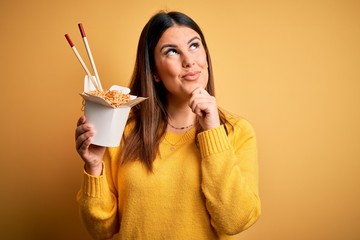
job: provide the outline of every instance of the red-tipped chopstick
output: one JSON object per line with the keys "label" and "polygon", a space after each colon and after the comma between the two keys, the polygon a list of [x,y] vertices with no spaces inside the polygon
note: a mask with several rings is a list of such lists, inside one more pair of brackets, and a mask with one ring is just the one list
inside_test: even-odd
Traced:
{"label": "red-tipped chopstick", "polygon": [[79,23],[78,26],[81,33],[82,38],[90,61],[95,74],[98,86],[102,89],[101,81],[100,80],[95,63],[93,58],[92,55],[89,44],[87,40],[87,39],[82,23]]}
{"label": "red-tipped chopstick", "polygon": [[91,81],[97,90],[102,90],[97,84],[96,80],[95,80],[86,66],[80,55],[77,50],[74,44],[71,40],[68,34],[65,34],[65,38],[66,38],[70,46],[78,59],[85,71]]}

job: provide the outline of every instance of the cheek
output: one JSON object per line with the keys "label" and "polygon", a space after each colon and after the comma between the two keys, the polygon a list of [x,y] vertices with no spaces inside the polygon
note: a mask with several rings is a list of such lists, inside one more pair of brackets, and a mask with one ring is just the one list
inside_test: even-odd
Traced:
{"label": "cheek", "polygon": [[208,70],[207,68],[204,72],[204,75],[206,84],[204,85],[207,85],[209,80],[209,75]]}
{"label": "cheek", "polygon": [[180,70],[181,70],[177,65],[177,64],[170,62],[164,62],[160,64],[159,65],[157,68],[158,73],[160,77],[162,76],[163,78],[168,77],[176,77],[180,74]]}
{"label": "cheek", "polygon": [[207,69],[208,68],[208,64],[206,55],[205,51],[202,51],[197,55],[197,59],[198,65],[205,69],[205,68]]}

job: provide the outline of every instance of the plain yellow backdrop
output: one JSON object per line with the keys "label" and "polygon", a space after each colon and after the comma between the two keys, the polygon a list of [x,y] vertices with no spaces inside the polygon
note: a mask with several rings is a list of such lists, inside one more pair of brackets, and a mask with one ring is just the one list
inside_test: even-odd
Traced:
{"label": "plain yellow backdrop", "polygon": [[83,22],[104,88],[113,84],[127,85],[134,65],[137,41],[142,28],[151,15],[161,9],[182,11],[193,17],[203,29],[209,46],[214,67],[218,101],[219,105],[248,119],[253,125],[258,136],[260,172],[260,188],[263,215],[253,227],[239,235],[239,239],[248,240],[274,239],[309,240],[360,239],[360,104],[360,2],[356,0],[322,0],[288,1],[284,0],[194,1],[157,0],[105,1],[85,0],[40,1],[0,0],[0,47],[1,105],[0,131],[1,135],[0,180],[0,239],[90,239],[79,220],[75,196],[81,182],[82,162],[74,150],[74,130],[78,117],[82,114],[80,93],[85,74],[64,37],[65,32],[70,34],[79,51],[87,61],[77,24]]}

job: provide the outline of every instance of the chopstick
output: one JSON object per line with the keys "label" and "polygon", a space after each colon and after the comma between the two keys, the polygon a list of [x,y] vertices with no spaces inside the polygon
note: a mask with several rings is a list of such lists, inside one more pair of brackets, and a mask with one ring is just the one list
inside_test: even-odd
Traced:
{"label": "chopstick", "polygon": [[86,49],[88,54],[88,56],[95,74],[97,83],[100,89],[102,90],[102,86],[101,83],[97,70],[94,60],[92,56],[92,55],[89,44],[88,43],[87,39],[82,23],[79,23],[78,26],[81,33],[82,38]]}
{"label": "chopstick", "polygon": [[74,44],[71,40],[68,34],[65,34],[65,38],[66,38],[70,46],[78,59],[80,63],[84,69],[89,78],[97,90],[101,91],[101,90],[97,84],[97,83],[90,72],[86,66],[86,65],[81,57]]}

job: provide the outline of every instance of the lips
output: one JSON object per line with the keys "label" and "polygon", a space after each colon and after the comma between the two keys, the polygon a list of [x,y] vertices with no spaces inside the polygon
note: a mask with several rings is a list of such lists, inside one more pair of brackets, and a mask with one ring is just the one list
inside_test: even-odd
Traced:
{"label": "lips", "polygon": [[200,75],[201,71],[192,71],[194,72],[189,72],[181,76],[182,79],[190,81],[197,80]]}

